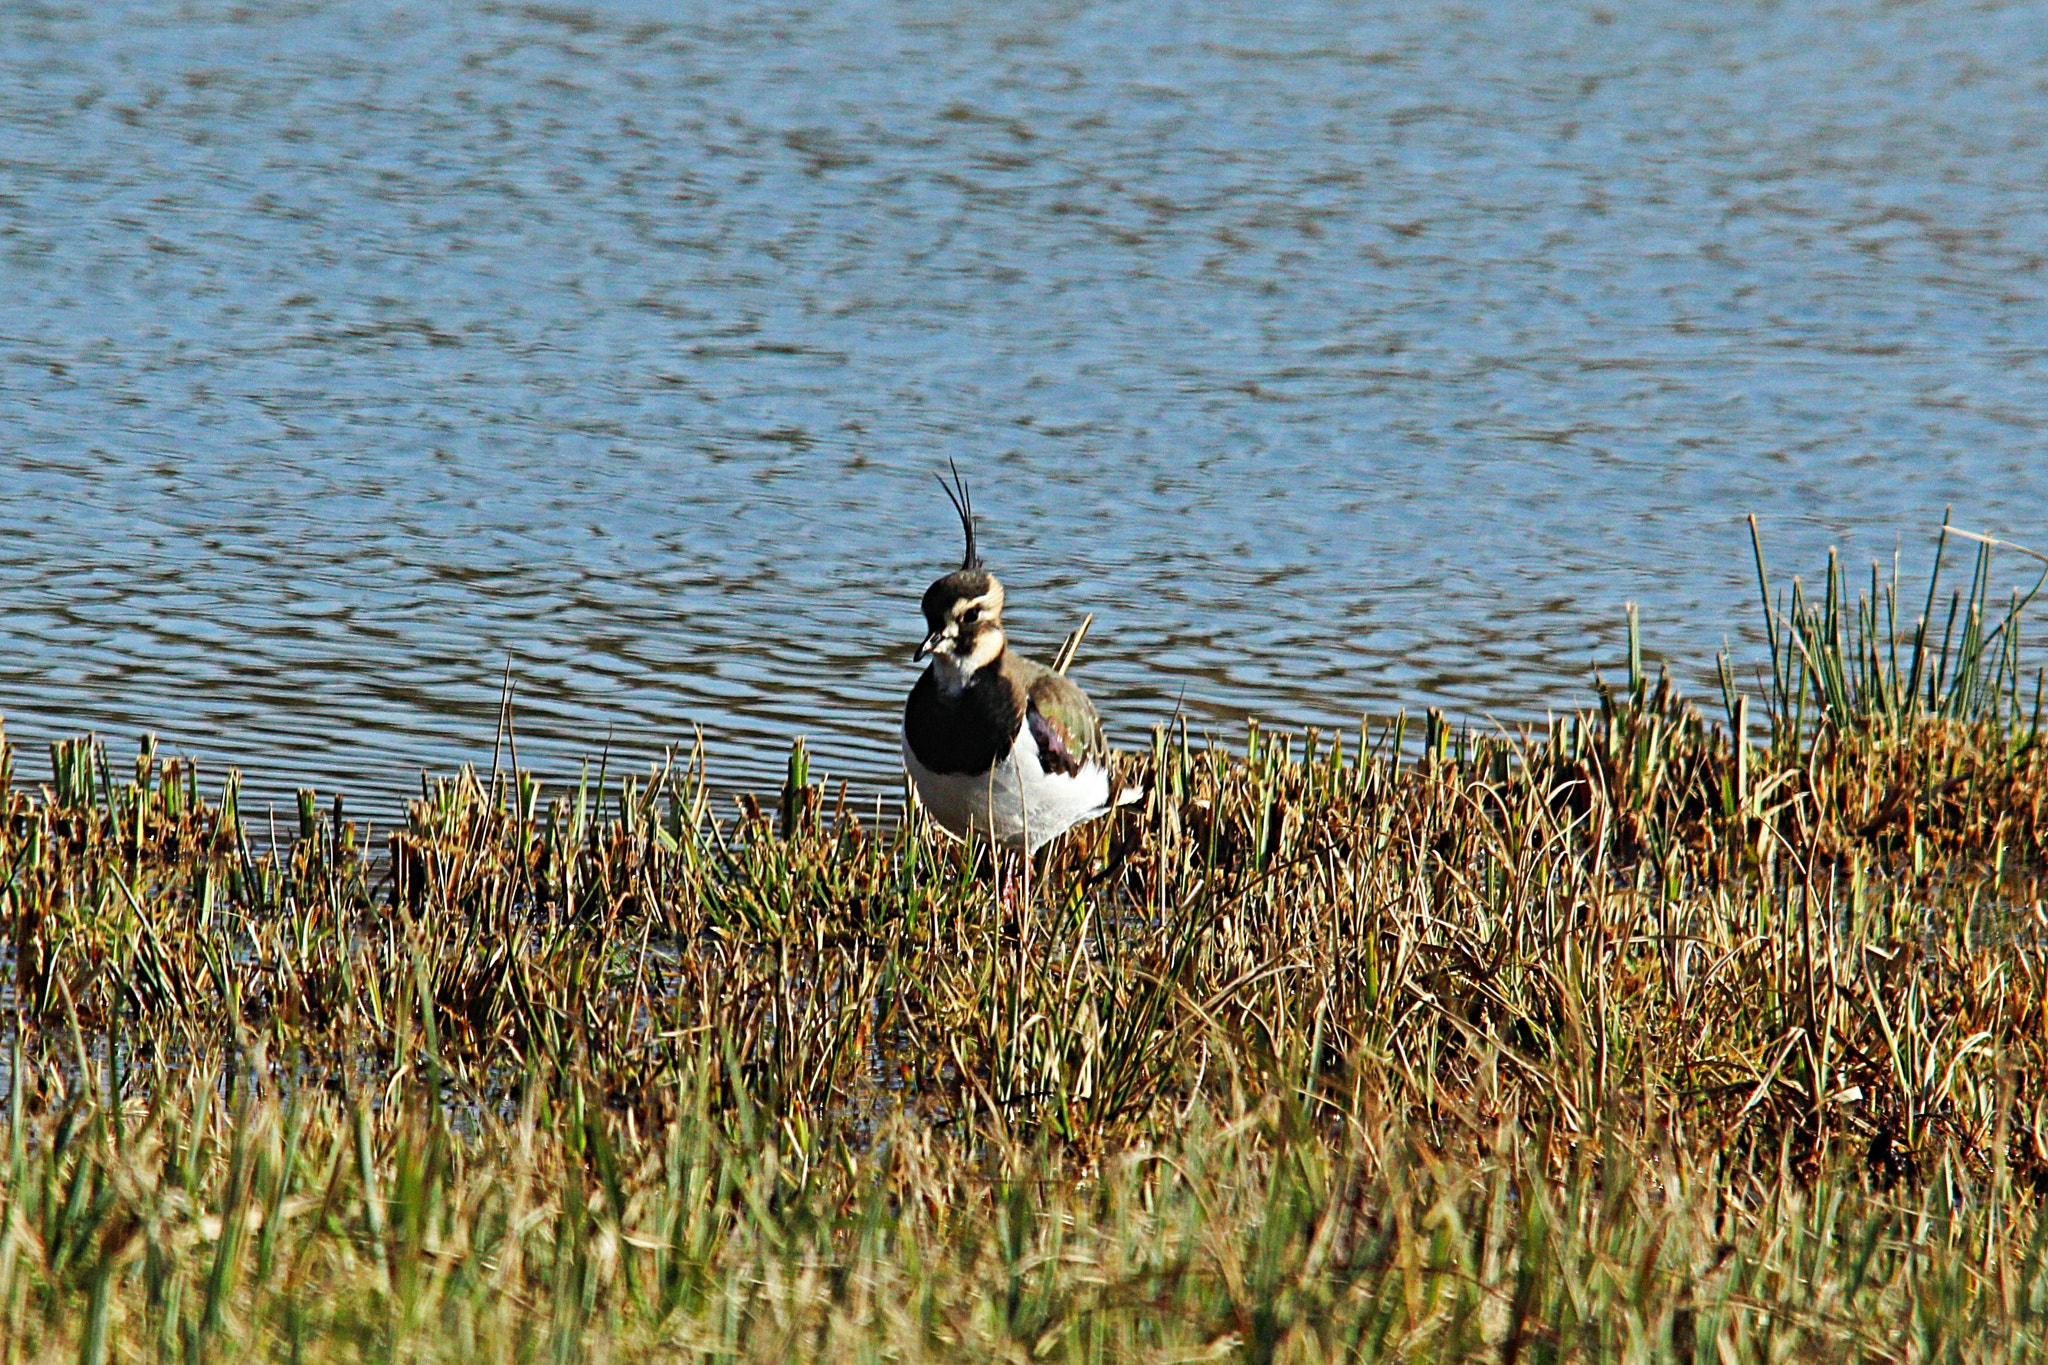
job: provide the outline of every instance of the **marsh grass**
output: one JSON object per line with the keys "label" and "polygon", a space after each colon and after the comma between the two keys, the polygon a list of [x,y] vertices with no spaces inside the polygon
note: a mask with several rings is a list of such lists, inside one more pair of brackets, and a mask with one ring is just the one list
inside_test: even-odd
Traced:
{"label": "marsh grass", "polygon": [[1991,612],[1983,561],[1947,632],[1892,626],[1892,598],[1794,592],[1778,606],[1756,743],[1732,680],[1719,725],[1644,670],[1633,620],[1628,674],[1587,713],[1515,736],[1396,724],[1345,737],[1251,732],[1237,754],[1162,728],[1134,760],[1151,798],[1058,844],[1028,904],[996,899],[972,852],[922,827],[865,821],[794,752],[779,800],[714,810],[700,750],[655,770],[550,793],[526,773],[464,773],[429,785],[379,845],[311,792],[275,842],[247,835],[233,778],[215,798],[147,741],[131,766],[89,739],[58,746],[47,787],[11,790],[0,826],[0,886],[14,978],[0,1274],[0,1359],[1128,1359],[2026,1359],[2042,1350],[2048,1161],[2048,948],[2038,882],[2048,830],[2048,755],[2024,690],[2017,599]]}

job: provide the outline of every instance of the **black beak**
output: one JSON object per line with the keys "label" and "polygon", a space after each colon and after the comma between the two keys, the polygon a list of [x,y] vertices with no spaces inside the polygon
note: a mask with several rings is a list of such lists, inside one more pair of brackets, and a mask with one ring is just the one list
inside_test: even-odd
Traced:
{"label": "black beak", "polygon": [[944,640],[944,631],[934,631],[917,647],[913,654],[913,662],[920,662],[929,655],[933,653]]}

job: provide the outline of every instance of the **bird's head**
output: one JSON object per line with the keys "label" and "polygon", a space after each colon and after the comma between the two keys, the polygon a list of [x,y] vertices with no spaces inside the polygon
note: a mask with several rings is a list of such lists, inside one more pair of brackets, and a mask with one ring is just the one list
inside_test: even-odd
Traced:
{"label": "bird's head", "polygon": [[944,668],[964,677],[997,660],[1006,645],[1001,619],[1005,591],[999,580],[985,570],[978,567],[958,569],[934,582],[924,594],[921,606],[929,632],[914,657],[919,660],[930,654]]}
{"label": "bird's head", "polygon": [[953,476],[952,484],[940,480],[960,519],[965,540],[962,566],[932,583],[923,596],[922,609],[929,632],[913,657],[916,661],[932,655],[944,681],[959,683],[1000,657],[1006,644],[1001,621],[1005,592],[999,580],[982,566],[977,547],[971,499],[963,479],[949,460]]}

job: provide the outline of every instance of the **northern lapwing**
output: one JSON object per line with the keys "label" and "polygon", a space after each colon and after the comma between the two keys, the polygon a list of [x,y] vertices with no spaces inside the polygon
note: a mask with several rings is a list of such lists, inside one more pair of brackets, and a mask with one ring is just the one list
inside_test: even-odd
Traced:
{"label": "northern lapwing", "polygon": [[1097,712],[1081,689],[1061,672],[1024,658],[1009,648],[1002,624],[1005,589],[978,557],[972,501],[956,467],[950,486],[941,481],[961,521],[966,547],[961,567],[932,583],[921,600],[928,633],[913,660],[932,659],[909,695],[904,714],[903,759],[919,801],[940,826],[964,840],[977,832],[1005,849],[1033,853],[1071,827],[1141,797],[1141,791],[1118,788],[1109,765],[1110,753]]}

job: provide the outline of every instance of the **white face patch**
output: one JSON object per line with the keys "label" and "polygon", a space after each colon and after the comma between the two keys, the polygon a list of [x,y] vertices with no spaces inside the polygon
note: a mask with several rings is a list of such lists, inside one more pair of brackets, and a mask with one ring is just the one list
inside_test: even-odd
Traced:
{"label": "white face patch", "polygon": [[992,622],[981,627],[973,639],[973,649],[961,661],[963,667],[969,674],[994,662],[1004,649],[1006,641],[999,622]]}
{"label": "white face patch", "polygon": [[958,639],[949,638],[932,654],[934,675],[942,691],[953,694],[965,687],[977,671],[994,663],[1003,651],[1006,641],[999,624],[979,626],[972,638],[972,649],[964,655],[958,652]]}

